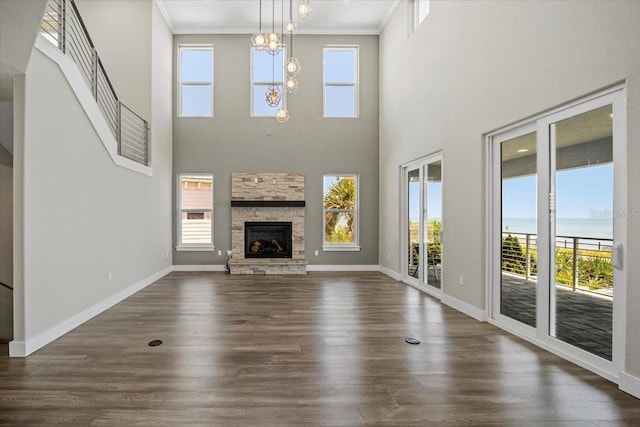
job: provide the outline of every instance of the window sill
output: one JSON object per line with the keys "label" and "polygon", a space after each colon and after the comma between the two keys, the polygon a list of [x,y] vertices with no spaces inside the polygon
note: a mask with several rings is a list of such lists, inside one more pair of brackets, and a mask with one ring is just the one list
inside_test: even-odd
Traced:
{"label": "window sill", "polygon": [[328,245],[323,245],[322,250],[326,252],[337,251],[360,251],[362,247],[353,245],[348,246]]}
{"label": "window sill", "polygon": [[207,252],[211,252],[215,250],[215,246],[176,246],[175,249],[177,251],[196,251]]}

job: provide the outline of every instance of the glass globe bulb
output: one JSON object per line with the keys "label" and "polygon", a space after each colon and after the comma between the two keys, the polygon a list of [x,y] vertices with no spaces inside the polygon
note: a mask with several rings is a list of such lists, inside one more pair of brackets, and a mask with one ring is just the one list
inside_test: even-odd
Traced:
{"label": "glass globe bulb", "polygon": [[288,112],[286,108],[282,108],[278,110],[276,114],[276,118],[278,122],[282,123],[286,122],[289,118],[289,116]]}
{"label": "glass globe bulb", "polygon": [[285,29],[286,33],[286,34],[290,36],[294,31],[296,29],[296,25],[290,19],[286,25]]}
{"label": "glass globe bulb", "polygon": [[299,18],[301,19],[305,19],[308,17],[311,10],[309,2],[309,0],[300,0],[300,2],[297,9]]}
{"label": "glass globe bulb", "polygon": [[269,50],[273,51],[277,51],[279,45],[277,41],[271,40],[270,39],[268,46]]}
{"label": "glass globe bulb", "polygon": [[264,48],[266,44],[266,39],[265,34],[258,32],[253,35],[251,42],[252,46],[259,49]]}
{"label": "glass globe bulb", "polygon": [[287,59],[285,67],[287,72],[290,76],[294,76],[298,75],[301,69],[301,67],[299,62],[296,57],[291,57]]}
{"label": "glass globe bulb", "polygon": [[291,93],[296,91],[298,88],[298,82],[295,78],[290,76],[291,77],[288,77],[285,84],[287,91]]}
{"label": "glass globe bulb", "polygon": [[268,37],[269,42],[276,41],[274,42],[279,43],[280,39],[279,35],[278,34],[274,32],[269,34]]}

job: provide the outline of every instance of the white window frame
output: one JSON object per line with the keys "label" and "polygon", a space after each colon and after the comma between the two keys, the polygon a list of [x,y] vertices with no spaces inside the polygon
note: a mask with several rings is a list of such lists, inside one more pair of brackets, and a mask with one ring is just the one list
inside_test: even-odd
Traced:
{"label": "white window frame", "polygon": [[[262,117],[275,118],[275,113],[272,115],[262,115],[254,114],[254,88],[257,84],[261,86],[268,85],[282,86],[282,92],[281,94],[282,98],[280,104],[281,108],[286,105],[286,100],[287,92],[284,86],[284,77],[285,73],[284,68],[285,62],[287,58],[287,54],[286,45],[282,45],[282,62],[279,67],[282,71],[282,80],[272,81],[274,80],[264,81],[254,81],[253,74],[254,70],[253,57],[253,52],[258,49],[251,47],[249,51],[250,59],[250,117]],[[266,102],[264,96],[260,102]],[[275,67],[278,67],[277,62]]]}
{"label": "white window frame", "polygon": [[[214,176],[210,173],[179,173],[177,176],[176,199],[177,203],[176,210],[176,229],[177,233],[176,238],[177,243],[176,247],[176,251],[214,251],[215,247],[213,243],[214,241],[214,215],[213,211],[214,195]],[[183,177],[197,177],[210,178],[212,182],[211,191],[211,209],[182,209],[182,181]],[[200,243],[194,243],[184,244],[182,241],[182,213],[197,212],[211,213],[211,242],[206,244]]]}
{"label": "white window frame", "polygon": [[[323,118],[329,118],[348,119],[359,118],[359,45],[325,45],[323,49]],[[328,83],[326,82],[324,58],[327,51],[354,51],[354,82],[334,82]],[[354,86],[354,116],[335,116],[327,115],[326,106],[326,91],[327,87],[345,87],[349,86]]]}
{"label": "white window frame", "polygon": [[[177,87],[178,94],[177,117],[202,118],[207,118],[214,117],[214,108],[215,104],[214,99],[214,93],[215,59],[214,46],[211,44],[182,44],[178,46],[178,55],[177,66],[178,72]],[[186,50],[202,50],[211,51],[212,59],[212,71],[211,82],[185,81],[182,80],[182,52]],[[182,88],[185,86],[207,86],[211,87],[211,115],[182,115]]]}
{"label": "white window frame", "polygon": [[[350,172],[352,173],[329,173],[323,174],[322,181],[322,219],[323,217],[322,223],[323,251],[360,251],[361,247],[359,243],[359,226],[360,222],[359,215],[359,207],[360,183],[359,174]],[[341,177],[354,177],[355,181],[356,200],[354,209],[324,209],[324,183],[326,177]],[[354,242],[341,244],[329,242],[326,242],[325,238],[326,212],[353,212],[354,216]]]}

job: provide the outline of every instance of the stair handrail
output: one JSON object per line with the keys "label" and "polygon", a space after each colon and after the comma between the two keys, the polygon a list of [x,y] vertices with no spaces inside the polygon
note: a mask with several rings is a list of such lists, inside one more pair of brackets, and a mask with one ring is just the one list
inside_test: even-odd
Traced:
{"label": "stair handrail", "polygon": [[148,166],[150,161],[149,132],[148,122],[119,99],[76,5],[74,0],[48,0],[44,16],[41,25],[41,35],[74,61],[88,82],[94,98],[101,110],[117,142],[119,155]]}

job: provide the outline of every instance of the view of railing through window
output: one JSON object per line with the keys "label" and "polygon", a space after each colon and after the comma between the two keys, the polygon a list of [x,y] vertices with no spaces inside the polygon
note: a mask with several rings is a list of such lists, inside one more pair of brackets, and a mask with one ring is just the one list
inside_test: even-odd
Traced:
{"label": "view of railing through window", "polygon": [[[611,297],[613,288],[613,266],[611,262],[613,240],[608,238],[597,238],[573,236],[557,236],[555,244],[556,248],[556,263],[555,281],[556,285],[582,291],[593,292]],[[535,280],[537,276],[537,235],[528,233],[502,232],[502,274],[508,274],[528,280]]]}
{"label": "view of railing through window", "polygon": [[47,6],[40,29],[40,35],[50,42],[75,62],[86,80],[98,105],[105,117],[110,129],[118,143],[118,154],[144,165],[149,165],[149,147],[148,122],[142,118],[119,100],[81,17],[73,0],[49,0]]}

